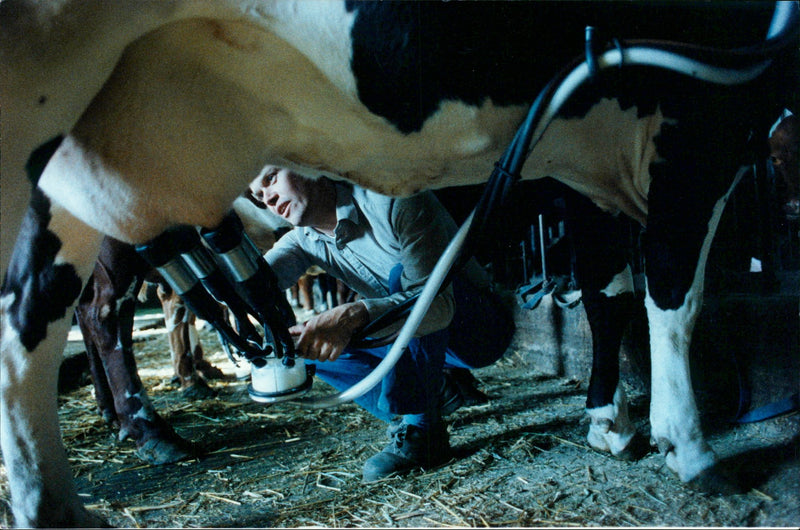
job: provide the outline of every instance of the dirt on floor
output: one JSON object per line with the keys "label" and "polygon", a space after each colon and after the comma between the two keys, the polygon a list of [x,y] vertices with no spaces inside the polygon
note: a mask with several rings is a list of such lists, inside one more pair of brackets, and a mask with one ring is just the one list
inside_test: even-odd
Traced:
{"label": "dirt on floor", "polygon": [[[460,409],[447,418],[454,458],[440,467],[365,485],[361,484],[362,463],[386,444],[385,425],[352,404],[324,410],[310,410],[287,404],[265,405],[250,401],[243,381],[210,382],[218,396],[204,401],[188,401],[169,383],[171,372],[166,335],[154,331],[137,338],[137,363],[156,409],[186,438],[195,442],[199,453],[196,459],[165,466],[144,465],[136,456],[133,442],[117,440],[117,433],[98,416],[90,385],[59,396],[63,436],[81,496],[88,506],[119,527],[282,527],[605,526],[799,526],[800,517],[800,415],[796,414],[753,424],[735,425],[702,404],[706,436],[723,462],[723,468],[744,486],[744,493],[724,496],[703,494],[684,485],[666,468],[664,458],[653,451],[636,462],[620,461],[590,449],[585,440],[587,424],[584,413],[586,382],[549,376],[534,371],[520,354],[512,350],[497,364],[474,372],[491,399],[488,404]],[[648,436],[648,397],[631,389],[631,414],[641,435]],[[211,332],[201,332],[208,359],[231,375],[234,371]],[[0,526],[11,525],[5,469],[0,466]],[[322,395],[333,391],[317,380],[311,393]]]}

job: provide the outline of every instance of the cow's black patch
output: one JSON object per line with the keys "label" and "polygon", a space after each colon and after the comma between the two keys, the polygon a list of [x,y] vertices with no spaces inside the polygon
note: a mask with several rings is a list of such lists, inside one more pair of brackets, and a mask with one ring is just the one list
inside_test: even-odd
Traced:
{"label": "cow's black patch", "polygon": [[62,245],[58,237],[46,228],[50,220],[50,202],[39,189],[35,187],[30,206],[23,220],[2,290],[2,295],[14,294],[14,300],[8,312],[9,322],[19,334],[22,343],[28,351],[33,351],[46,336],[48,324],[65,317],[67,309],[80,294],[82,283],[73,266],[68,264],[56,265],[55,258]]}
{"label": "cow's black patch", "polygon": [[593,362],[586,403],[588,409],[611,405],[619,380],[619,354],[623,334],[630,320],[635,303],[633,294],[629,292],[610,297],[600,291],[607,287],[616,275],[624,271],[630,260],[629,253],[631,223],[627,220],[602,211],[587,198],[571,190],[566,190],[564,196],[566,201],[567,229],[573,239],[576,257],[575,264],[575,275],[582,293],[582,300],[592,334]]}
{"label": "cow's black patch", "polygon": [[[26,164],[26,171],[29,179],[33,185],[36,185],[45,167],[64,139],[63,135],[58,135],[35,149],[30,156]],[[45,103],[41,98],[39,103]],[[46,96],[41,97],[46,101]]]}
{"label": "cow's black patch", "polygon": [[[560,70],[584,53],[584,29],[589,25],[596,27],[605,38],[634,39],[642,38],[681,41],[721,47],[733,47],[757,42],[763,38],[772,7],[758,3],[669,3],[669,7],[623,1],[612,7],[606,2],[348,2],[347,9],[358,12],[352,30],[353,52],[352,63],[360,98],[371,111],[386,118],[404,133],[418,131],[444,100],[454,100],[480,106],[489,97],[497,105],[525,104],[531,102],[545,84]],[[602,95],[625,96],[626,92],[637,96],[624,99],[626,105],[646,105],[648,113],[657,102],[646,88],[656,86],[647,73],[640,77],[635,91],[621,90],[631,83],[628,78],[622,86],[598,87],[575,100],[564,112],[569,115],[581,115]],[[725,24],[718,23],[724,15]]]}
{"label": "cow's black patch", "polygon": [[[694,89],[691,93],[693,104],[670,110],[681,117],[676,123],[663,126],[655,143],[662,160],[650,165],[651,180],[648,199],[648,223],[643,247],[647,268],[648,290],[657,306],[665,310],[676,309],[682,306],[696,275],[702,246],[708,234],[708,225],[715,205],[729,187],[739,168],[765,156],[765,143],[755,151],[748,141],[748,130],[756,138],[767,138],[768,123],[758,116],[762,109],[769,108],[770,93],[756,85],[732,88]],[[741,106],[745,100],[751,105]]]}

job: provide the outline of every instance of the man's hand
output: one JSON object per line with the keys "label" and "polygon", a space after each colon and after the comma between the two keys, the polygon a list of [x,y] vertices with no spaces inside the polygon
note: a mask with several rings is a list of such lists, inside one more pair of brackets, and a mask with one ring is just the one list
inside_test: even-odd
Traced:
{"label": "man's hand", "polygon": [[293,337],[299,337],[297,344],[297,351],[306,359],[323,361],[336,359],[347,345],[355,332],[367,324],[369,320],[369,315],[365,305],[359,302],[354,302],[341,305],[315,316],[305,323],[292,326],[289,330]]}

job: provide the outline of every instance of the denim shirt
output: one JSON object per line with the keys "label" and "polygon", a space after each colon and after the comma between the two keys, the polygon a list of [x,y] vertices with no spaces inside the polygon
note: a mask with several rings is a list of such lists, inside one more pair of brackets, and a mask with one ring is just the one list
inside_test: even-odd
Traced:
{"label": "denim shirt", "polygon": [[[361,295],[371,320],[420,291],[439,258],[456,232],[456,226],[449,214],[430,191],[403,198],[391,198],[359,187],[337,182],[335,186],[337,199],[335,236],[331,237],[309,227],[297,227],[285,235],[266,253],[265,258],[277,275],[280,289],[288,288],[313,265],[317,265]],[[453,317],[455,303],[451,285],[435,298],[428,313],[417,331],[417,336],[425,335],[446,327]],[[402,264],[401,291],[391,295],[389,288],[390,272],[398,263]]]}

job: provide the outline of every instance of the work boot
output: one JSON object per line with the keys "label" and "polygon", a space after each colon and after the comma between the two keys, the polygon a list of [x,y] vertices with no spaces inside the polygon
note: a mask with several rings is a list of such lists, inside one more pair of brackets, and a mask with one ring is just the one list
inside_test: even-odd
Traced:
{"label": "work boot", "polygon": [[445,425],[442,421],[429,429],[422,430],[416,426],[403,422],[388,427],[387,432],[391,442],[379,453],[369,458],[365,463],[363,469],[363,482],[371,482],[396,474],[406,472],[418,467],[427,468],[433,467],[446,461],[450,458],[449,436]]}
{"label": "work boot", "polygon": [[484,404],[489,401],[489,397],[478,389],[478,381],[472,374],[470,370],[462,368],[444,368],[443,373],[448,385],[456,391],[461,397],[461,402],[456,408],[463,406],[471,406]]}

